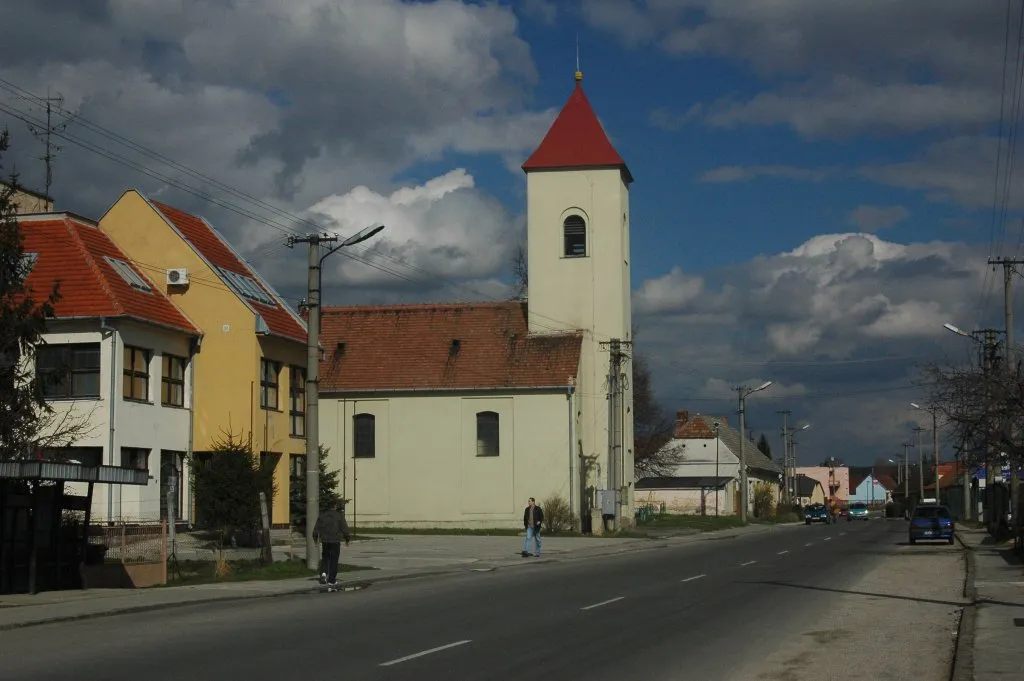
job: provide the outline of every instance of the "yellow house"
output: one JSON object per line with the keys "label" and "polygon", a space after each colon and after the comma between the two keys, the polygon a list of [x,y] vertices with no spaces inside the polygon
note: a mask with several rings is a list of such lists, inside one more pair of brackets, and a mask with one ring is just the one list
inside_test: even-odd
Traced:
{"label": "yellow house", "polygon": [[[193,419],[189,451],[201,459],[226,433],[249,440],[262,461],[274,463],[277,492],[271,506],[271,523],[277,527],[289,524],[290,471],[304,470],[306,324],[205,219],[148,199],[136,190],[127,190],[102,218],[99,227],[203,331],[203,340],[192,365]],[[191,509],[191,497],[184,503]]]}

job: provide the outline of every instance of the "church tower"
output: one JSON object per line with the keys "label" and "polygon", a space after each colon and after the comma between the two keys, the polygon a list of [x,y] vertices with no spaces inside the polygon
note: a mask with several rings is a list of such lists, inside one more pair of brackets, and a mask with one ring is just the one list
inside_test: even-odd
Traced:
{"label": "church tower", "polygon": [[[579,384],[576,391],[577,453],[587,475],[580,489],[617,490],[617,516],[630,525],[633,517],[633,401],[630,377],[631,333],[630,231],[629,188],[634,178],[607,136],[582,89],[582,73],[576,72],[574,90],[537,149],[522,166],[527,176],[528,260],[528,316],[531,335],[581,330],[583,338]],[[618,395],[609,396],[610,377],[614,364],[612,341],[620,341],[622,354]],[[600,505],[596,494],[579,497]]]}

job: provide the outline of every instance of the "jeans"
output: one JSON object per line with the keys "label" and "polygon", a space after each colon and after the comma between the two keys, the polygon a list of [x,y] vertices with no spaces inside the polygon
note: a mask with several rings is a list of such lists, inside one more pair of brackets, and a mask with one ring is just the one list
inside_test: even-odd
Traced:
{"label": "jeans", "polygon": [[326,573],[326,579],[327,583],[332,584],[336,582],[341,546],[340,542],[322,542],[322,565],[321,569]]}
{"label": "jeans", "polygon": [[530,553],[530,549],[529,547],[531,539],[535,542],[535,549],[534,553],[539,556],[541,552],[541,536],[539,528],[526,528],[526,537],[524,543],[524,552]]}

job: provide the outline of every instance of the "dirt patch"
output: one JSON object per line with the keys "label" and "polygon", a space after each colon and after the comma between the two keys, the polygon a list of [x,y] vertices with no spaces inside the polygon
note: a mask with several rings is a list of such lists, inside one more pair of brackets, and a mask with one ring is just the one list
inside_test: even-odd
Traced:
{"label": "dirt patch", "polygon": [[816,619],[795,625],[794,631],[772,655],[748,669],[742,678],[769,681],[844,681],[848,679],[885,679],[895,681],[944,681],[948,679],[959,616],[963,603],[964,562],[959,548],[898,546],[876,567],[849,588],[839,590],[831,608]]}

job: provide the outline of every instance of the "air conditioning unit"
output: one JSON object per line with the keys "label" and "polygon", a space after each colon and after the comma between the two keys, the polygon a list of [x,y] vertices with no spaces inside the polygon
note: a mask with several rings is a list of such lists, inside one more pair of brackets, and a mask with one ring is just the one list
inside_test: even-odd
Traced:
{"label": "air conditioning unit", "polygon": [[177,286],[187,285],[189,283],[188,270],[184,268],[173,268],[166,271],[166,280],[168,285]]}

